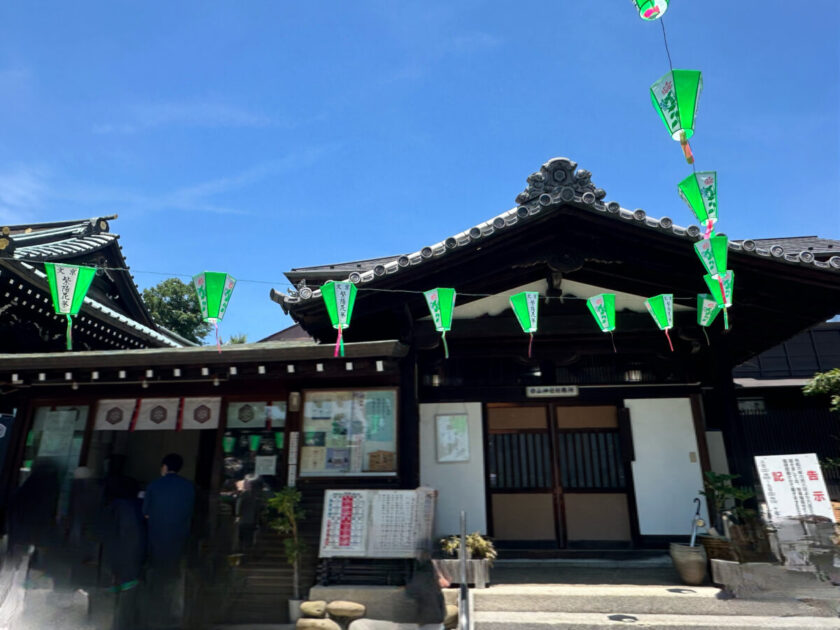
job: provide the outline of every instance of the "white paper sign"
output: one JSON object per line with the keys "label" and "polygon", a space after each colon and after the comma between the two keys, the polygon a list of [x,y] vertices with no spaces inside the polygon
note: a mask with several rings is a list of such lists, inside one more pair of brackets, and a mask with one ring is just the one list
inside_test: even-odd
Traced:
{"label": "white paper sign", "polygon": [[320,547],[322,556],[364,557],[366,553],[368,533],[368,521],[370,506],[370,492],[361,490],[327,490],[325,494]]}
{"label": "white paper sign", "polygon": [[59,410],[48,412],[46,416],[38,452],[38,458],[57,457],[62,458],[67,456],[71,449],[78,410]]}
{"label": "white paper sign", "polygon": [[273,455],[271,456],[256,456],[255,461],[255,469],[254,474],[260,476],[274,476],[276,473],[277,457]]}
{"label": "white paper sign", "polygon": [[136,399],[103,399],[98,401],[94,430],[129,430],[131,421],[136,405]]}
{"label": "white paper sign", "polygon": [[55,267],[55,274],[57,294],[57,304],[59,313],[66,314],[71,312],[73,299],[78,278],[79,270],[77,267],[66,266],[57,264]]}
{"label": "white paper sign", "polygon": [[344,327],[348,326],[349,298],[352,285],[348,282],[336,282],[334,284],[337,316],[339,326]]}
{"label": "white paper sign", "polygon": [[756,456],[755,459],[771,518],[777,524],[787,518],[812,515],[824,516],[834,522],[834,513],[816,453],[768,456]]}
{"label": "white paper sign", "polygon": [[431,488],[419,488],[414,490],[328,490],[325,495],[320,550],[320,557],[354,557],[409,558],[414,557],[418,549],[427,548],[431,541],[436,491]]}

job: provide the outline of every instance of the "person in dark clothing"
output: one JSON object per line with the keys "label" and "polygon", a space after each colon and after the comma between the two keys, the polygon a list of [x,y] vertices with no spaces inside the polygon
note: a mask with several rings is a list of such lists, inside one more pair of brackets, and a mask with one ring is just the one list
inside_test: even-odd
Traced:
{"label": "person in dark clothing", "polygon": [[148,525],[148,560],[149,564],[148,587],[150,602],[149,611],[151,615],[149,626],[159,628],[179,628],[183,612],[183,586],[181,578],[180,563],[189,534],[195,498],[195,491],[192,483],[178,474],[184,464],[181,455],[173,453],[165,456],[162,461],[161,476],[147,486],[142,510]]}
{"label": "person in dark clothing", "polygon": [[261,484],[258,477],[248,475],[243,481],[243,490],[238,496],[236,502],[236,512],[238,531],[239,551],[246,551],[253,546],[262,504],[261,497]]}
{"label": "person in dark clothing", "polygon": [[148,524],[149,562],[153,568],[174,568],[179,564],[189,534],[194,505],[195,493],[193,484],[178,474],[184,464],[181,456],[173,453],[165,456],[162,461],[161,476],[147,487],[143,504],[143,512]]}
{"label": "person in dark clothing", "polygon": [[43,549],[52,545],[56,534],[56,512],[60,488],[58,467],[48,459],[46,460],[36,460],[29,476],[20,487],[14,491],[9,501],[8,514],[9,549],[16,553],[30,545]]}
{"label": "person in dark clothing", "polygon": [[135,480],[124,476],[114,476],[106,480],[105,495],[106,499],[105,512],[109,527],[105,543],[104,554],[112,575],[116,600],[113,630],[131,630],[138,627],[138,604],[137,599],[145,552],[145,528],[141,502],[138,497],[139,485]]}

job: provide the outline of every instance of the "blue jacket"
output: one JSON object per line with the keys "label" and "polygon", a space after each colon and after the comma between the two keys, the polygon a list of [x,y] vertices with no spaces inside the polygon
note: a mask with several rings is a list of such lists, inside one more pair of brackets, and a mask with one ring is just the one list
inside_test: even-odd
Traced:
{"label": "blue jacket", "polygon": [[170,473],[155,480],[147,487],[143,504],[143,514],[147,517],[148,533],[149,559],[152,564],[176,564],[179,560],[189,533],[195,498],[194,484],[174,473]]}

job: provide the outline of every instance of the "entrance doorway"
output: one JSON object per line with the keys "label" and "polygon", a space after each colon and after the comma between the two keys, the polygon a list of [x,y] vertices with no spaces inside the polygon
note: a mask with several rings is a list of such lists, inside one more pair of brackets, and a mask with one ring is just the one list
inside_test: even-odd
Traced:
{"label": "entrance doorway", "polygon": [[628,494],[630,471],[622,452],[617,408],[613,406],[522,405],[499,403],[487,405],[487,428],[488,442],[487,463],[491,533],[500,545],[515,548],[619,548],[632,546]]}

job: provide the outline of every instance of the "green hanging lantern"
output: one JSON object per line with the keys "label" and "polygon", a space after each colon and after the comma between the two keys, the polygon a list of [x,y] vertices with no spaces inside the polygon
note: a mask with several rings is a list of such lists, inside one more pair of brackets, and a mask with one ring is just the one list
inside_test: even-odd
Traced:
{"label": "green hanging lantern", "polygon": [[722,308],[717,302],[711,294],[698,294],[697,299],[697,322],[703,331],[707,341],[707,345],[710,345],[708,335],[706,332],[706,327],[710,326]]}
{"label": "green hanging lantern", "polygon": [[728,308],[732,306],[733,302],[734,280],[734,272],[729,270],[715,278],[708,274],[704,276],[704,280],[710,292],[718,305],[723,308],[724,314],[724,328],[729,331],[728,312]]}
{"label": "green hanging lantern", "polygon": [[192,277],[201,310],[203,321],[214,324],[218,351],[221,352],[221,346],[218,323],[224,318],[237,279],[227,273],[205,271]]}
{"label": "green hanging lantern", "polygon": [[448,346],[446,340],[446,332],[451,329],[453,315],[456,296],[456,291],[452,288],[438,288],[423,292],[436,330],[442,333],[442,338],[445,354],[445,358],[449,358]]}
{"label": "green hanging lantern", "polygon": [[673,294],[661,294],[645,300],[645,306],[655,321],[660,330],[664,331],[672,352],[674,351],[672,342],[670,338],[669,331],[673,326]]}
{"label": "green hanging lantern", "polygon": [[47,262],[44,264],[54,308],[56,314],[65,315],[67,322],[66,340],[67,350],[72,350],[72,317],[78,313],[96,273],[96,268]]}
{"label": "green hanging lantern", "polygon": [[711,325],[716,317],[722,309],[722,307],[711,294],[698,294],[697,299],[697,321],[699,326],[703,327],[707,327]]}
{"label": "green hanging lantern", "polygon": [[344,356],[343,329],[349,327],[357,291],[356,286],[350,282],[340,282],[328,281],[321,286],[322,297],[325,303],[333,328],[338,329],[338,334],[335,348],[334,357]]}
{"label": "green hanging lantern", "polygon": [[716,279],[726,272],[728,253],[728,238],[723,235],[718,235],[696,242],[694,245],[695,250],[703,265],[709,274]]}
{"label": "green hanging lantern", "polygon": [[702,77],[700,71],[688,70],[672,70],[665,74],[651,86],[650,92],[653,105],[674,140],[680,141],[687,163],[694,164],[694,159],[688,141],[693,135],[698,100],[702,89]]}
{"label": "green hanging lantern", "polygon": [[705,233],[704,238],[709,238],[718,219],[717,187],[716,182],[716,171],[696,172],[686,178],[678,185],[681,198],[689,206],[699,222],[705,226]]}
{"label": "green hanging lantern", "polygon": [[669,0],[633,0],[633,3],[637,9],[641,18],[647,21],[652,21],[661,18],[668,9]]}
{"label": "green hanging lantern", "polygon": [[532,356],[533,335],[537,331],[538,321],[539,292],[531,291],[523,291],[510,297],[510,303],[523,332],[530,334],[530,339],[528,349],[528,358]]}
{"label": "green hanging lantern", "polygon": [[597,323],[602,332],[607,332],[610,334],[614,352],[617,352],[614,341],[613,332],[615,329],[615,294],[604,293],[593,296],[587,299],[587,306]]}

